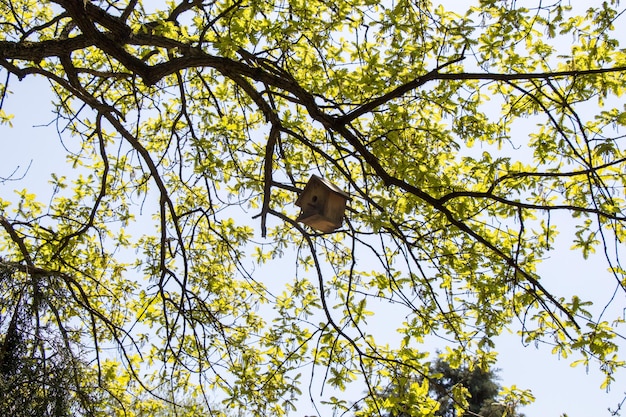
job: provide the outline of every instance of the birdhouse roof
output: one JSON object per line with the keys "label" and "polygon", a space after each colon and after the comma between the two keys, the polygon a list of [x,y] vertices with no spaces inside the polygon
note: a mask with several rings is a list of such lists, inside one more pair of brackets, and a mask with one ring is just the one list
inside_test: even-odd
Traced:
{"label": "birdhouse roof", "polygon": [[316,175],[312,175],[306,185],[304,189],[298,198],[295,204],[299,206],[300,201],[302,196],[308,191],[306,190],[317,184],[321,184],[323,187],[347,200],[351,200],[350,195],[339,188],[327,180],[323,178]]}

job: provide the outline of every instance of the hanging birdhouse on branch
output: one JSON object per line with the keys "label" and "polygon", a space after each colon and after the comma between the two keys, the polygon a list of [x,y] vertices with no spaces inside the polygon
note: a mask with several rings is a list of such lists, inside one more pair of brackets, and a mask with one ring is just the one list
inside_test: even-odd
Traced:
{"label": "hanging birdhouse on branch", "polygon": [[350,200],[350,196],[333,184],[323,178],[313,175],[312,176],[294,204],[302,209],[297,221],[301,222],[317,230],[328,233],[338,229],[342,224],[347,201]]}

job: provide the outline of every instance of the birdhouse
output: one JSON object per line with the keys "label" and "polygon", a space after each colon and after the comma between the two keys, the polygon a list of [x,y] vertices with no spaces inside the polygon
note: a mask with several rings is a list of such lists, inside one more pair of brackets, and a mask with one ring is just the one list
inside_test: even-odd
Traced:
{"label": "birdhouse", "polygon": [[295,203],[295,205],[301,208],[301,212],[297,220],[315,229],[329,233],[339,228],[342,224],[347,201],[350,200],[350,196],[333,184],[322,178],[313,174]]}

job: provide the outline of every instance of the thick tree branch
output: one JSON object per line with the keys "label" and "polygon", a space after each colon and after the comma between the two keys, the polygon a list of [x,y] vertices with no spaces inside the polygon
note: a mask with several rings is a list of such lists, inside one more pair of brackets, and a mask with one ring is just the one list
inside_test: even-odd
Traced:
{"label": "thick tree branch", "polygon": [[10,236],[12,241],[16,243],[23,258],[29,268],[35,268],[35,265],[31,256],[30,252],[25,243],[23,237],[19,236],[17,232],[11,223],[5,217],[0,215],[0,224]]}

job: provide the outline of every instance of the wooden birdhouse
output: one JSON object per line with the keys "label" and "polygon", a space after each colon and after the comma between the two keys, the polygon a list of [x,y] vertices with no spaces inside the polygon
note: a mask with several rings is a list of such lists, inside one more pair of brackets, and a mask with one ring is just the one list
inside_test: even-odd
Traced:
{"label": "wooden birdhouse", "polygon": [[347,201],[350,200],[350,196],[333,184],[322,178],[313,174],[304,189],[294,204],[302,209],[302,210],[297,220],[311,227],[320,231],[329,233],[339,228],[342,224]]}

